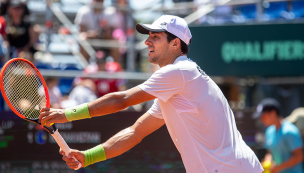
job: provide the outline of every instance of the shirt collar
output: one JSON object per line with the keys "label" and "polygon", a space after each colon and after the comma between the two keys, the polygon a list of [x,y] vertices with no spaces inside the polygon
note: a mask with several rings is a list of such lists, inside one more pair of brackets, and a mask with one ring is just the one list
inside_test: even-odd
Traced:
{"label": "shirt collar", "polygon": [[179,62],[180,61],[189,60],[186,55],[182,55],[180,56],[175,60],[173,64],[175,64]]}

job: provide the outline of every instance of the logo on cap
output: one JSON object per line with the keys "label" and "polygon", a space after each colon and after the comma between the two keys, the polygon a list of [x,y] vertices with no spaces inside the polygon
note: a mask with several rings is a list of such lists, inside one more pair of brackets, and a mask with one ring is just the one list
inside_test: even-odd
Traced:
{"label": "logo on cap", "polygon": [[168,25],[166,24],[168,23],[164,22],[159,25]]}

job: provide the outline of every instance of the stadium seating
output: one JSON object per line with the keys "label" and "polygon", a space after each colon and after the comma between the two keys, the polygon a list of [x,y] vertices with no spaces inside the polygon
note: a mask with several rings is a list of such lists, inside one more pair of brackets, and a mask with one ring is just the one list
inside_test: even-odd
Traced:
{"label": "stadium seating", "polygon": [[303,0],[301,1],[293,1],[292,4],[292,13],[294,14],[295,18],[303,18],[304,16],[304,2]]}
{"label": "stadium seating", "polygon": [[242,6],[239,8],[241,13],[241,17],[242,15],[246,20],[255,19],[256,17],[256,4],[249,4],[251,5],[246,5]]}
{"label": "stadium seating", "polygon": [[285,19],[287,18],[288,20],[288,15],[285,14],[289,13],[287,11],[287,2],[273,2],[269,3],[265,3],[264,6],[265,13],[263,15],[263,20],[273,20],[282,18]]}

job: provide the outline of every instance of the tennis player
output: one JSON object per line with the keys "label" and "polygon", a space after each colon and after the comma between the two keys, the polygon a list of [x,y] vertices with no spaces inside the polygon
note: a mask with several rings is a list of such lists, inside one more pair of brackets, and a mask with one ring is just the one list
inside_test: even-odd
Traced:
{"label": "tennis player", "polygon": [[[71,155],[75,157],[81,162],[83,167],[101,161],[120,155],[140,143],[142,139],[162,126],[166,124],[169,132],[173,141],[181,155],[185,168],[188,173],[261,173],[263,169],[253,151],[246,145],[237,129],[234,116],[225,97],[219,88],[209,76],[204,73],[196,63],[187,58],[188,48],[192,36],[185,20],[176,16],[167,15],[163,15],[152,24],[138,24],[136,27],[137,31],[143,34],[150,34],[145,43],[148,47],[149,53],[149,60],[151,63],[158,64],[161,68],[154,73],[147,81],[140,85],[123,92],[117,92],[108,94],[94,101],[68,109],[55,109],[43,108],[39,118],[42,124],[60,123],[110,114],[124,109],[130,106],[154,99],[154,105],[131,126],[119,132],[104,143],[85,151],[72,150]],[[62,156],[68,166],[72,169],[76,167],[76,162],[70,157]],[[65,154],[61,150],[60,154]]]}

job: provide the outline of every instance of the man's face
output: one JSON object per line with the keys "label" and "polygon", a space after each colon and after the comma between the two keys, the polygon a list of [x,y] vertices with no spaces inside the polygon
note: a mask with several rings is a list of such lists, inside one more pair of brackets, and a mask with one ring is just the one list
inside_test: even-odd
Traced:
{"label": "man's face", "polygon": [[169,49],[170,44],[168,43],[167,38],[167,34],[164,32],[151,32],[150,30],[148,39],[145,42],[145,43],[148,47],[149,53],[148,52],[149,57],[149,61],[150,63],[159,64],[164,61],[166,57],[170,54]]}
{"label": "man's face", "polygon": [[263,112],[261,116],[260,115],[260,120],[266,127],[270,126],[274,124],[276,117],[277,119],[276,111],[274,110],[270,111]]}

